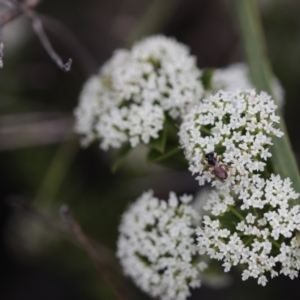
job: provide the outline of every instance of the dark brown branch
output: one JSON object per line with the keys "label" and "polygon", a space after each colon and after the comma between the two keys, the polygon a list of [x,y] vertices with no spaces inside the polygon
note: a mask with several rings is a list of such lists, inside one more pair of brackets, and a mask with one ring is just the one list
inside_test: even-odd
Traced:
{"label": "dark brown branch", "polygon": [[111,274],[108,268],[103,264],[99,262],[99,255],[93,246],[89,241],[67,205],[61,206],[61,213],[63,218],[68,224],[74,235],[81,244],[97,267],[100,274],[102,278],[110,287],[116,296],[121,300],[125,300],[130,299],[126,295],[123,290],[115,280]]}

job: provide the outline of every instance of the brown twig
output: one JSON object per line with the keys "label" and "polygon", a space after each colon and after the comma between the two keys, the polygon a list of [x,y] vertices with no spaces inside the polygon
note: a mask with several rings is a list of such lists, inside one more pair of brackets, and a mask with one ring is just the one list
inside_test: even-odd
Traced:
{"label": "brown twig", "polygon": [[[0,23],[0,68],[3,68],[3,63],[4,49],[3,32],[3,25],[1,21]],[[13,8],[13,4],[8,0],[0,0],[0,4],[1,3],[11,8],[12,6]],[[2,18],[1,19],[2,21]]]}
{"label": "brown twig", "polygon": [[11,1],[12,0],[0,0],[0,4],[1,2],[2,4],[7,6],[8,7],[12,8],[14,5]]}
{"label": "brown twig", "polygon": [[97,267],[101,277],[110,287],[119,300],[125,300],[129,299],[124,292],[124,291],[115,280],[111,274],[109,270],[104,264],[100,263],[99,257],[99,253],[95,249],[86,236],[67,205],[63,205],[61,208],[61,213],[63,218],[68,224],[74,235],[81,244]]}
{"label": "brown twig", "polygon": [[0,68],[3,68],[3,57],[4,53],[3,51],[4,47],[3,38],[3,33],[2,26],[0,23]]}
{"label": "brown twig", "polygon": [[44,26],[48,32],[52,33],[65,47],[71,51],[74,56],[87,76],[97,73],[99,64],[97,60],[93,57],[89,50],[80,42],[75,34],[62,22],[49,16],[39,14],[40,18],[42,21]]}
{"label": "brown twig", "polygon": [[3,51],[4,45],[2,37],[2,30],[5,25],[20,15],[23,14],[29,19],[31,20],[32,26],[41,43],[48,54],[55,63],[59,67],[66,72],[70,71],[72,63],[72,59],[70,57],[67,62],[68,63],[64,63],[59,55],[55,51],[50,42],[44,30],[42,22],[40,18],[36,12],[31,8],[36,6],[40,2],[36,0],[19,1],[13,0],[7,1],[16,7],[11,9],[3,15],[1,16],[0,21],[0,68],[3,67],[3,60],[2,62],[3,55]]}
{"label": "brown twig", "polygon": [[60,235],[69,240],[71,240],[70,235],[68,232],[67,228],[61,224],[54,222],[48,217],[37,212],[29,206],[28,205],[21,197],[17,196],[10,196],[6,198],[6,204],[10,207],[16,210],[20,210],[26,213],[29,217],[41,222],[42,223]]}
{"label": "brown twig", "polygon": [[22,10],[18,8],[13,8],[2,15],[0,19],[0,23],[2,27],[16,18],[22,14]]}
{"label": "brown twig", "polygon": [[[3,63],[4,49],[3,30],[4,25],[11,21],[21,14],[21,10],[18,8],[13,8],[1,16],[0,21],[0,68],[3,68]],[[14,4],[8,1],[1,1],[1,3],[5,4],[10,7]]]}
{"label": "brown twig", "polygon": [[41,43],[47,52],[48,54],[52,59],[62,70],[67,72],[70,71],[72,63],[72,59],[70,57],[67,62],[68,63],[63,63],[62,59],[60,57],[55,51],[52,46],[44,30],[43,25],[37,13],[32,10],[25,7],[24,8],[24,12],[27,17],[31,20],[33,28]]}
{"label": "brown twig", "polygon": [[[24,213],[30,218],[44,225],[50,229],[61,237],[73,243],[78,245],[78,239],[72,234],[70,234],[70,230],[62,223],[52,219],[50,217],[39,212],[27,204],[21,197],[17,196],[11,196],[6,199],[6,204],[12,208],[16,210],[20,210]],[[120,269],[115,259],[115,257],[111,250],[106,247],[98,242],[88,237],[87,236],[88,241],[92,244],[94,248],[102,254],[100,258],[98,255],[99,263],[108,265],[114,268],[115,272],[120,272]]]}

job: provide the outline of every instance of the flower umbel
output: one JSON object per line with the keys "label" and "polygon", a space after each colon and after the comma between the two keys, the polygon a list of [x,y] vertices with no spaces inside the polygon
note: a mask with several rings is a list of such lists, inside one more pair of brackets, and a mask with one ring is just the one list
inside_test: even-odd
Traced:
{"label": "flower umbel", "polygon": [[205,162],[205,153],[214,152],[220,156],[220,161],[232,168],[231,173],[235,176],[229,176],[225,183],[218,181],[214,181],[213,185],[217,187],[235,185],[238,189],[249,184],[249,182],[256,180],[256,176],[259,172],[263,172],[265,168],[267,158],[271,156],[269,148],[272,144],[271,137],[274,136],[280,137],[284,134],[273,126],[279,122],[279,117],[275,115],[276,105],[269,95],[263,92],[257,93],[253,90],[230,92],[220,91],[213,95],[207,97],[197,106],[193,107],[185,117],[179,132],[180,140],[186,157],[189,162],[189,170],[194,174],[199,174],[197,178],[200,185],[215,178]]}
{"label": "flower umbel", "polygon": [[195,239],[195,229],[200,220],[200,218],[196,211],[189,205],[192,197],[186,195],[178,198],[171,191],[168,201],[160,200],[154,197],[152,191],[144,193],[128,210],[123,216],[119,228],[120,234],[117,247],[117,255],[124,269],[125,274],[131,277],[140,288],[154,297],[158,296],[162,299],[186,299],[190,294],[190,288],[200,287],[199,273],[206,268],[206,264],[198,260]]}
{"label": "flower umbel", "polygon": [[245,280],[250,277],[258,278],[258,284],[265,285],[267,281],[266,273],[270,273],[271,277],[278,276],[276,265],[280,265],[280,273],[288,276],[292,279],[298,276],[298,271],[300,267],[300,249],[294,233],[300,230],[300,205],[292,205],[291,201],[300,197],[291,187],[291,183],[289,179],[282,180],[279,176],[272,175],[268,180],[261,179],[260,184],[254,184],[238,196],[227,192],[212,192],[204,208],[211,212],[211,216],[203,216],[203,227],[197,229],[198,243],[200,254],[208,254],[211,258],[222,260],[225,271],[229,271],[231,267],[240,264],[244,267],[241,279]]}
{"label": "flower umbel", "polygon": [[156,139],[162,129],[166,114],[175,119],[181,118],[188,110],[192,106],[197,103],[203,94],[203,87],[200,79],[201,73],[197,67],[195,57],[191,56],[187,47],[170,38],[162,36],[152,36],[135,44],[131,50],[116,50],[111,59],[100,69],[99,74],[90,78],[85,85],[80,96],[79,104],[75,111],[76,122],[74,130],[83,136],[83,142],[87,144],[95,139],[100,139],[102,149],[115,148],[120,148],[123,143],[128,142],[133,147],[140,143],[148,144],[151,138]]}

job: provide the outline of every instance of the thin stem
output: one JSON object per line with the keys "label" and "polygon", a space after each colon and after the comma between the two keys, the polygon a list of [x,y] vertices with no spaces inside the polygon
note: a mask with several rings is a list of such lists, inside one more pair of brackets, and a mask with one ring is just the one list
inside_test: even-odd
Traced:
{"label": "thin stem", "polygon": [[[50,229],[61,237],[77,245],[78,245],[78,241],[74,237],[74,236],[70,234],[70,230],[62,223],[36,210],[26,203],[22,198],[18,197],[8,197],[5,201],[5,203],[15,210],[20,210],[26,217],[30,218],[35,221],[36,221]],[[87,237],[89,241],[102,256],[98,256],[99,262],[108,265],[113,268],[117,272],[121,272],[119,265],[116,260],[113,252],[108,248],[97,241],[91,238]]]}
{"label": "thin stem", "polygon": [[259,215],[257,209],[254,207],[252,207],[253,215],[257,217]]}
{"label": "thin stem", "polygon": [[6,24],[17,17],[21,14],[21,10],[19,8],[15,8],[13,4],[9,1],[1,1],[1,3],[13,8],[11,9],[0,17],[0,68],[3,68],[4,45],[3,36],[3,28],[5,24]]}
{"label": "thin stem", "polygon": [[242,221],[246,220],[245,219],[239,212],[232,207],[229,207],[229,210],[235,215]]}
{"label": "thin stem", "polygon": [[200,131],[208,135],[211,135],[211,131],[204,126],[202,125],[200,129]]}
{"label": "thin stem", "polygon": [[[57,223],[47,216],[40,213],[36,210],[29,206],[21,197],[11,196],[4,200],[5,201],[7,205],[16,210],[21,210],[24,214],[25,212],[26,216],[39,222],[50,228],[58,234],[67,239],[70,240],[71,235],[67,231],[65,226],[61,226],[62,224]],[[75,239],[71,239],[73,242],[74,240]]]}
{"label": "thin stem", "polygon": [[99,255],[93,246],[89,241],[82,229],[67,205],[61,206],[61,212],[63,219],[69,224],[70,228],[74,235],[84,248],[91,259],[97,267],[101,277],[110,287],[119,300],[125,300],[129,299],[124,292],[124,291],[114,279],[109,270],[105,265],[99,262]]}
{"label": "thin stem", "polygon": [[38,15],[33,10],[26,8],[24,8],[24,12],[27,17],[31,20],[33,28],[41,43],[48,54],[52,59],[62,70],[66,72],[70,71],[72,63],[72,59],[70,57],[67,62],[68,63],[63,63],[62,59],[60,57],[55,51],[52,46],[44,30],[43,25]]}
{"label": "thin stem", "polygon": [[279,249],[280,249],[281,245],[280,247],[280,244],[270,237],[269,238],[273,245]]}
{"label": "thin stem", "polygon": [[3,67],[2,56],[3,58],[3,49],[4,47],[2,37],[2,30],[3,26],[11,21],[23,13],[31,20],[32,26],[41,43],[48,54],[55,63],[59,67],[66,72],[70,71],[72,63],[72,59],[70,57],[65,64],[60,57],[55,51],[52,46],[44,30],[41,20],[38,15],[35,11],[31,9],[31,6],[35,6],[40,1],[34,1],[32,2],[28,1],[23,3],[16,1],[11,0],[11,3],[17,7],[10,10],[1,17],[0,22],[0,68]]}
{"label": "thin stem", "polygon": [[3,31],[2,24],[0,24],[0,68],[3,68],[3,58],[4,54],[3,50],[4,48],[3,35]]}
{"label": "thin stem", "polygon": [[8,7],[12,8],[14,6],[12,2],[8,0],[0,0],[0,4],[1,3],[7,6]]}
{"label": "thin stem", "polygon": [[252,242],[255,237],[254,236],[250,236],[246,241],[244,244],[245,248],[246,247]]}
{"label": "thin stem", "polygon": [[44,209],[49,206],[54,200],[72,162],[79,149],[78,140],[74,138],[70,140],[67,135],[66,141],[59,145],[58,149],[54,156],[44,177],[35,198],[34,197],[33,204],[38,207],[43,206]]}
{"label": "thin stem", "polygon": [[58,66],[63,70],[67,72],[70,71],[72,63],[72,59],[70,59],[64,64],[62,60],[58,54],[56,53],[51,44],[43,28],[42,22],[41,21],[38,15],[35,11],[30,8],[34,6],[35,6],[40,2],[38,1],[28,1],[20,2],[15,0],[11,0],[11,4],[12,3],[15,5],[17,10],[11,17],[15,17],[22,13],[26,16],[31,20],[32,26],[41,43],[48,54],[57,65]]}
{"label": "thin stem", "polygon": [[39,15],[43,23],[45,28],[51,33],[57,37],[63,45],[71,51],[82,68],[86,76],[89,76],[96,73],[98,70],[98,63],[96,59],[92,55],[88,49],[81,43],[77,37],[66,25],[54,18],[43,15]]}
{"label": "thin stem", "polygon": [[1,16],[0,21],[2,27],[16,18],[22,14],[22,10],[18,8],[14,8],[5,13]]}
{"label": "thin stem", "polygon": [[298,231],[297,230],[295,235],[299,246],[300,248],[300,232]]}

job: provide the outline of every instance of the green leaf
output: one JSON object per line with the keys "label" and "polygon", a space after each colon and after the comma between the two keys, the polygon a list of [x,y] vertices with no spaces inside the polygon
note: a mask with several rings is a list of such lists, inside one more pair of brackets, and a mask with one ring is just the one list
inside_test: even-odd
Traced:
{"label": "green leaf", "polygon": [[177,122],[173,119],[167,115],[166,118],[165,122],[167,130],[167,140],[168,144],[179,144],[179,138],[178,133],[179,129],[178,122]]}
{"label": "green leaf", "polygon": [[160,162],[161,165],[177,170],[182,170],[186,171],[188,168],[189,167],[187,159],[186,159],[182,150],[180,150],[180,151],[166,159]]}
{"label": "green leaf", "polygon": [[207,90],[211,89],[211,81],[214,71],[214,69],[205,69],[203,73],[201,79],[203,85],[206,91]]}
{"label": "green leaf", "polygon": [[[235,0],[235,4],[241,31],[245,51],[249,65],[251,79],[258,91],[265,91],[272,95],[274,95],[271,88],[270,79],[272,75],[270,66],[266,54],[266,48],[261,24],[257,7],[256,1],[242,0]],[[296,160],[293,154],[286,128],[284,120],[280,111],[277,113],[281,118],[279,128],[286,134],[281,138],[273,138],[272,157],[272,163],[275,172],[279,174],[284,178],[289,177],[293,183],[294,188],[299,194],[300,190],[300,179],[298,170]],[[300,198],[296,201],[300,204]]]}
{"label": "green leaf", "polygon": [[165,150],[167,135],[167,129],[166,122],[165,120],[163,129],[160,131],[159,136],[157,139],[151,139],[149,143],[149,146],[154,149],[160,152],[161,153],[163,153]]}
{"label": "green leaf", "polygon": [[179,144],[178,131],[178,126],[175,120],[170,117],[166,115],[163,127],[163,130],[160,131],[159,136],[157,139],[151,139],[149,143],[150,147],[160,152],[160,153],[164,153],[165,151],[166,144]]}
{"label": "green leaf", "polygon": [[231,231],[232,232],[234,232],[238,223],[240,222],[240,219],[235,216],[235,215],[230,212],[228,212],[223,215],[218,216],[218,219],[222,225],[222,228],[225,228]]}
{"label": "green leaf", "polygon": [[147,159],[147,161],[149,164],[161,162],[165,160],[170,158],[183,150],[179,148],[178,145],[167,145],[164,153],[163,154],[158,151],[154,149],[151,149],[148,154]]}
{"label": "green leaf", "polygon": [[132,149],[129,143],[126,143],[121,147],[116,156],[116,158],[111,168],[112,173],[113,172],[116,172],[117,170],[121,165],[124,161],[127,156]]}

